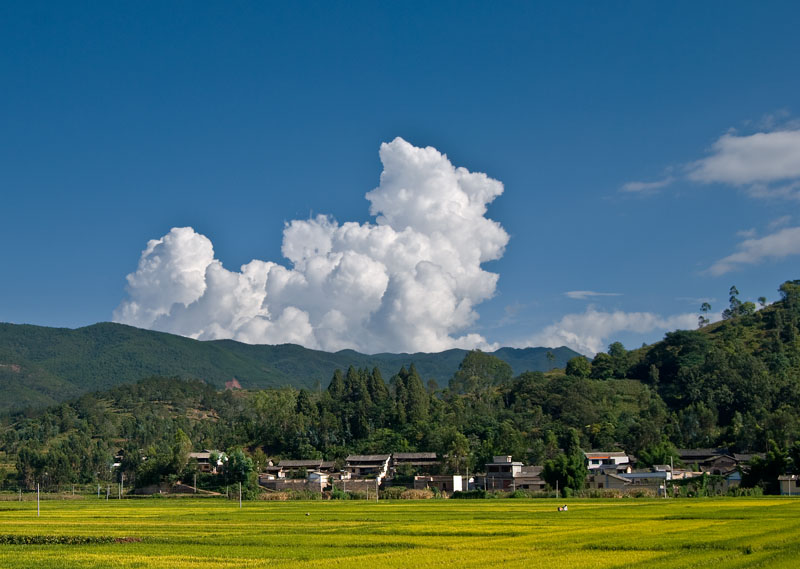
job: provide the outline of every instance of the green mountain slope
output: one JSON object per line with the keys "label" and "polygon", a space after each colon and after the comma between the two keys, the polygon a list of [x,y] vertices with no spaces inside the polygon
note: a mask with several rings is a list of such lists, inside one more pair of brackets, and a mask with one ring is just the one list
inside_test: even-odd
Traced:
{"label": "green mountain slope", "polygon": [[[203,342],[179,336],[111,323],[102,323],[74,330],[50,328],[28,325],[0,324],[0,411],[52,404],[86,392],[106,389],[153,375],[200,379],[215,387],[221,388],[234,377],[242,387],[253,389],[289,385],[309,388],[326,387],[335,369],[346,369],[351,365],[360,368],[379,368],[386,379],[390,377],[402,366],[414,363],[424,380],[433,379],[445,386],[465,356],[466,350],[450,350],[440,353],[366,355],[350,350],[331,353],[308,349],[295,345],[250,345],[228,340]],[[566,361],[577,354],[567,348],[548,350],[544,348],[504,349],[496,354],[508,362],[516,373],[527,371],[542,371],[565,366]]]}

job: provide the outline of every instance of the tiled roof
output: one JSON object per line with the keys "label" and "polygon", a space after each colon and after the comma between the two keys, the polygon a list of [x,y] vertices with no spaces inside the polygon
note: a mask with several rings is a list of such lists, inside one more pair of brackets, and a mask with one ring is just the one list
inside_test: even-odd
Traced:
{"label": "tiled roof", "polygon": [[391,457],[395,460],[436,460],[438,455],[434,452],[418,452],[416,453],[393,453]]}
{"label": "tiled roof", "polygon": [[347,462],[384,462],[390,458],[390,454],[383,454],[381,455],[349,455],[346,459]]}

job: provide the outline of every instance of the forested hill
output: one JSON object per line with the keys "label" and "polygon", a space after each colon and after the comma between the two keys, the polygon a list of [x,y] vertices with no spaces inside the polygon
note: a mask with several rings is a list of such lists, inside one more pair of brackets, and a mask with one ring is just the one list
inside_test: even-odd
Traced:
{"label": "forested hill", "polygon": [[[800,470],[800,280],[781,284],[781,300],[758,310],[754,303],[740,301],[733,287],[723,321],[697,329],[669,332],[663,341],[630,352],[617,342],[591,360],[578,356],[571,358],[564,369],[513,374],[510,364],[480,351],[467,352],[449,379],[429,384],[414,364],[386,373],[365,364],[355,352],[322,355],[290,346],[299,357],[341,357],[347,363],[322,380],[327,388],[221,391],[206,383],[155,377],[82,396],[42,411],[0,415],[0,448],[17,466],[0,483],[1,488],[31,487],[45,475],[60,483],[95,482],[111,474],[104,466],[122,444],[130,461],[123,468],[127,480],[140,484],[190,477],[188,450],[206,448],[249,454],[263,465],[267,457],[343,459],[348,454],[375,454],[393,452],[435,452],[446,458],[446,472],[475,471],[497,455],[510,455],[529,464],[544,465],[543,475],[551,486],[581,488],[584,461],[580,449],[622,450],[637,456],[641,465],[665,464],[679,454],[677,448],[724,448],[731,453],[767,453],[750,465],[745,483],[776,492],[777,475]],[[200,350],[210,344],[216,356],[256,361],[245,356],[257,348],[226,342],[205,344],[167,335],[168,344],[154,341],[148,348],[170,350],[179,355],[181,342]],[[193,370],[210,365],[214,358],[198,350]],[[22,374],[26,368],[5,362],[3,373]],[[46,362],[47,347],[40,347],[41,353],[23,352]],[[123,334],[139,334],[135,329],[111,327]],[[73,358],[83,358],[92,353],[85,346]],[[4,341],[4,349],[22,349]]]}
{"label": "forested hill", "polygon": [[598,353],[591,363],[581,359],[568,364],[566,373],[599,379],[628,379],[638,381],[654,390],[670,411],[671,417],[664,431],[675,443],[688,447],[705,447],[720,446],[742,450],[766,450],[770,439],[783,449],[800,437],[800,304],[800,279],[783,283],[779,289],[781,300],[769,306],[763,296],[760,310],[754,303],[741,301],[736,286],[729,290],[729,306],[723,312],[723,321],[708,325],[704,312],[700,317],[700,330],[680,330],[667,333],[663,341],[628,352],[619,342],[610,345],[607,353]]}
{"label": "forested hill", "polygon": [[[372,369],[377,367],[389,378],[402,366],[415,365],[424,380],[434,379],[443,386],[452,377],[467,351],[457,349],[436,353],[366,355],[350,350],[331,353],[307,349],[297,345],[249,345],[229,340],[203,341],[111,323],[102,323],[74,330],[0,323],[0,411],[50,405],[87,392],[106,389],[152,376],[175,376],[190,379],[200,379],[219,389],[234,378],[243,388],[252,389],[287,386],[311,388],[326,387],[335,369],[346,369],[350,366]],[[501,349],[495,355],[510,364],[515,373],[563,368],[576,352],[564,347],[550,350],[545,348]]]}

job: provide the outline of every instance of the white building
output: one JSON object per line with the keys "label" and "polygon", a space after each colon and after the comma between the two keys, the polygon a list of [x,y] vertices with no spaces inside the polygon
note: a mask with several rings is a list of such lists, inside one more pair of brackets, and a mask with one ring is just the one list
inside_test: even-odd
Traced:
{"label": "white building", "polygon": [[584,452],[588,469],[593,470],[598,469],[602,466],[611,465],[617,465],[628,464],[630,461],[626,453],[622,452],[609,452],[600,451],[596,452]]}

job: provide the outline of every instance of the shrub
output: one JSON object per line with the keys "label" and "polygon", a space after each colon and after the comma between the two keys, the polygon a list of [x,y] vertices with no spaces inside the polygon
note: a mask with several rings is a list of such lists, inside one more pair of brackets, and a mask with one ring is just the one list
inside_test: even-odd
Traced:
{"label": "shrub", "polygon": [[758,497],[763,496],[763,489],[759,486],[751,488],[739,487],[732,487],[728,489],[727,494],[728,496],[739,497]]}
{"label": "shrub", "polygon": [[286,492],[289,500],[321,500],[323,495],[319,492],[316,492],[309,490],[289,490]]}
{"label": "shrub", "polygon": [[552,498],[554,493],[545,491],[527,490],[516,490],[508,495],[509,498]]}
{"label": "shrub", "polygon": [[403,493],[407,491],[407,488],[403,486],[391,486],[380,492],[381,499],[400,499]]}
{"label": "shrub", "polygon": [[330,493],[330,498],[336,500],[346,500],[350,499],[350,494],[338,488],[333,487]]}
{"label": "shrub", "polygon": [[275,501],[285,501],[290,499],[289,492],[264,492],[259,495],[260,500]]}
{"label": "shrub", "polygon": [[402,499],[409,500],[430,499],[434,498],[434,494],[431,490],[425,489],[415,490],[417,489],[408,489],[401,493],[400,498]]}
{"label": "shrub", "polygon": [[456,491],[451,495],[451,499],[485,499],[487,496],[487,491],[480,489],[468,491]]}

